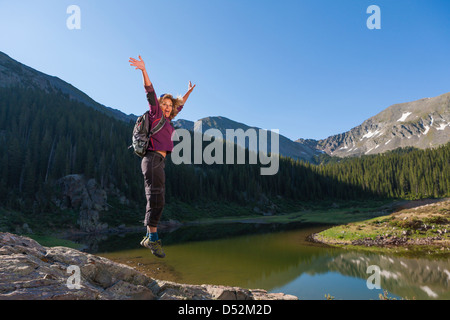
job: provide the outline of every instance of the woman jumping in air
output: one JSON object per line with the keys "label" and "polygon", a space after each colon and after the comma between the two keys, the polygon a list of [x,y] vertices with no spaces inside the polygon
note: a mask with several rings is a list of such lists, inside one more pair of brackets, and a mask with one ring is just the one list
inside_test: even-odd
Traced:
{"label": "woman jumping in air", "polygon": [[146,211],[144,224],[147,228],[147,233],[141,243],[144,247],[149,248],[154,255],[161,258],[165,257],[157,231],[157,226],[162,214],[165,203],[165,163],[166,155],[172,152],[174,146],[171,138],[174,131],[171,121],[182,109],[195,86],[190,81],[187,93],[181,98],[175,98],[169,94],[164,94],[158,99],[152,84],[147,73],[144,62],[140,55],[138,60],[130,58],[130,65],[142,71],[144,82],[144,86],[150,108],[149,117],[151,125],[150,130],[157,125],[163,115],[167,120],[162,129],[152,136],[149,145],[148,150],[141,163],[141,167],[144,178],[146,199],[147,199]]}

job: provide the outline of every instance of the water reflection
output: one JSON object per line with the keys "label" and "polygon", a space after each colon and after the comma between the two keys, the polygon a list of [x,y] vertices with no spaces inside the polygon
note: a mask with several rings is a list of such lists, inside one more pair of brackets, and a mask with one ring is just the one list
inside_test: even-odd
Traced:
{"label": "water reflection", "polygon": [[380,254],[362,254],[354,251],[340,254],[328,263],[328,269],[339,273],[343,275],[348,275],[359,278],[367,278],[367,267],[371,265],[376,265],[380,267],[381,273],[381,287],[402,297],[421,299],[450,299],[450,291],[449,287],[450,273],[450,260],[432,260],[424,258],[414,258],[416,259],[389,256]]}
{"label": "water reflection", "polygon": [[301,228],[297,225],[283,226],[284,230],[280,231],[281,226],[271,225],[255,225],[235,224],[228,225],[192,226],[161,235],[167,256],[164,260],[158,260],[145,249],[138,246],[143,233],[109,237],[107,241],[97,241],[95,247],[97,253],[113,259],[121,259],[151,266],[157,261],[180,282],[195,284],[216,284],[264,289],[274,292],[282,292],[295,295],[302,299],[323,299],[325,294],[329,294],[338,299],[377,299],[382,290],[369,290],[366,285],[368,265],[377,265],[381,271],[381,287],[389,292],[389,297],[416,299],[450,299],[449,281],[450,277],[450,260],[432,260],[425,258],[406,258],[380,254],[363,253],[356,251],[332,248],[308,242],[306,238],[312,233],[324,230],[323,226],[310,226]]}

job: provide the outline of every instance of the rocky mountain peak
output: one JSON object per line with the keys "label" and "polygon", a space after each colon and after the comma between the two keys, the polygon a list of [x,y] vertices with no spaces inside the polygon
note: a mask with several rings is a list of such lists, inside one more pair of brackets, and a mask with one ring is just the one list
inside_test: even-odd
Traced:
{"label": "rocky mountain peak", "polygon": [[319,141],[299,139],[298,142],[305,143],[332,156],[347,157],[381,153],[401,147],[414,147],[424,149],[444,144],[450,141],[450,92],[437,97],[420,99],[416,101],[392,105],[378,114],[368,119],[358,126],[346,132],[328,137]]}

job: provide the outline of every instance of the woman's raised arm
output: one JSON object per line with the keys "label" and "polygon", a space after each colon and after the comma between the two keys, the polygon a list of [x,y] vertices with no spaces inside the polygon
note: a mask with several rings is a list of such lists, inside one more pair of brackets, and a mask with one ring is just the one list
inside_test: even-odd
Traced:
{"label": "woman's raised arm", "polygon": [[131,57],[129,61],[131,66],[135,66],[137,70],[138,69],[142,71],[144,82],[144,86],[147,97],[148,103],[149,101],[150,112],[151,116],[161,116],[162,112],[161,108],[159,107],[159,103],[155,92],[152,84],[149,78],[148,74],[146,70],[144,61],[142,59],[140,55],[138,60],[132,58]]}
{"label": "woman's raised arm", "polygon": [[129,61],[131,66],[135,66],[137,71],[137,69],[138,69],[142,71],[144,82],[144,86],[151,86],[152,84],[150,80],[147,72],[145,66],[145,64],[140,55],[138,56],[139,60],[137,60],[133,58],[131,58],[131,56]]}

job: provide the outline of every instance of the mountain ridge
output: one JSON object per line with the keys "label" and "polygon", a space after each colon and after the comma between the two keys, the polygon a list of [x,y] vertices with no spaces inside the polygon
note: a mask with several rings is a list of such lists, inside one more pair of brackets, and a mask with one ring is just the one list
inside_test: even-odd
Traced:
{"label": "mountain ridge", "polygon": [[323,151],[332,156],[344,157],[351,156],[359,156],[367,154],[376,154],[402,147],[416,147],[422,149],[439,146],[450,141],[450,92],[431,98],[424,98],[409,102],[394,104],[366,120],[359,125],[345,132],[319,140],[309,139],[297,139],[298,143],[307,143],[310,147]]}
{"label": "mountain ridge", "polygon": [[[326,154],[330,156],[346,157],[380,153],[402,147],[415,147],[423,149],[444,144],[450,140],[450,92],[431,98],[425,98],[410,102],[398,103],[392,105],[347,131],[318,140],[300,138],[294,141],[279,133],[275,133],[279,139],[279,154],[293,159],[316,163],[316,157]],[[133,122],[137,119],[136,115],[126,114],[119,110],[102,105],[74,86],[55,76],[51,76],[36,70],[17,61],[0,51],[0,87],[33,87],[49,92],[61,91],[72,99],[76,100],[117,119],[127,122]],[[222,116],[211,116],[200,119],[195,122],[183,119],[173,120],[174,127],[197,131],[196,124],[202,123],[202,132],[212,128],[218,129],[225,137],[227,129],[241,129],[245,131],[251,129],[260,130],[260,128],[226,118]],[[271,144],[268,133],[268,149]],[[246,141],[244,146],[251,149]]]}
{"label": "mountain ridge", "polygon": [[[218,129],[226,139],[226,129],[237,131],[239,129],[243,130],[244,134],[250,130],[255,130],[257,134],[257,139],[260,139],[259,130],[263,130],[267,132],[267,150],[271,151],[272,142],[272,138],[278,139],[279,145],[279,154],[286,157],[290,157],[296,160],[301,160],[311,162],[315,162],[314,157],[321,153],[305,145],[297,143],[278,133],[274,132],[271,134],[268,130],[238,122],[222,116],[214,116],[212,117],[205,117],[194,122],[187,120],[181,119],[173,121],[175,128],[182,128],[187,130],[194,131],[205,133],[208,129]],[[240,141],[236,139],[230,142],[236,141],[234,142],[241,147],[245,147],[254,152],[258,152],[258,145],[256,148],[252,148],[246,140],[245,144],[239,143]]]}
{"label": "mountain ridge", "polygon": [[51,76],[19,62],[15,60],[6,54],[0,51],[0,87],[12,87],[16,86],[28,88],[29,87],[36,88],[48,92],[54,92],[60,90],[63,94],[68,94],[70,98],[83,103],[95,109],[120,120],[127,121],[134,121],[138,118],[132,114],[128,115],[116,109],[102,105],[91,98],[86,94],[69,83],[55,76]]}

